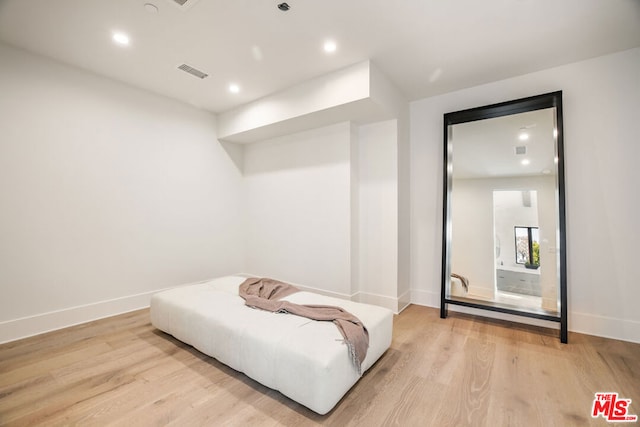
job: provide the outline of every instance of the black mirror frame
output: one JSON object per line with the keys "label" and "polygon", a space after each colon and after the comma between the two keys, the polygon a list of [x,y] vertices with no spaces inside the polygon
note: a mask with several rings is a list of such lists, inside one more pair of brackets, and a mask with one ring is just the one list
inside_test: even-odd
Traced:
{"label": "black mirror frame", "polygon": [[[540,95],[444,114],[444,148],[443,213],[442,244],[441,297],[440,318],[447,318],[447,305],[451,304],[556,322],[560,322],[560,339],[562,343],[568,343],[567,308],[567,277],[566,254],[566,224],[563,127],[562,90]],[[560,264],[559,274],[560,284],[560,311],[559,316],[523,311],[506,307],[478,302],[455,300],[447,297],[447,286],[450,282],[450,232],[448,227],[450,219],[450,197],[452,174],[450,167],[452,147],[449,141],[449,126],[457,124],[492,118],[549,108],[556,107],[556,115],[557,135],[556,140],[558,199],[559,258]]]}

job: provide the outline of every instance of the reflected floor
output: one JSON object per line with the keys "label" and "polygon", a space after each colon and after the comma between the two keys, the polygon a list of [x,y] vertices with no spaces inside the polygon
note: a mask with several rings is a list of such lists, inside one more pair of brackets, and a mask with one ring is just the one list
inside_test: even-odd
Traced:
{"label": "reflected floor", "polygon": [[531,317],[545,318],[547,320],[551,320],[552,317],[555,322],[559,316],[559,312],[542,309],[542,298],[534,296],[500,291],[497,291],[495,299],[484,298],[469,295],[465,296],[452,296],[448,298],[448,302],[462,305],[473,306],[481,305],[486,308],[490,308],[495,311],[514,311],[531,314]]}
{"label": "reflected floor", "polygon": [[509,304],[518,306],[524,308],[538,309],[542,307],[542,298],[540,297],[515,293],[500,291],[499,290],[496,294],[495,302]]}

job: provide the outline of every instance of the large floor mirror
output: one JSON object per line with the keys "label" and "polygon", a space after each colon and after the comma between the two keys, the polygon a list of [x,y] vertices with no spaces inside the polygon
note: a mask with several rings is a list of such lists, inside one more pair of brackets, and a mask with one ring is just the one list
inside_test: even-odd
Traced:
{"label": "large floor mirror", "polygon": [[444,114],[444,201],[441,317],[446,318],[448,304],[471,307],[560,323],[560,342],[567,343],[567,310],[562,105],[562,91]]}

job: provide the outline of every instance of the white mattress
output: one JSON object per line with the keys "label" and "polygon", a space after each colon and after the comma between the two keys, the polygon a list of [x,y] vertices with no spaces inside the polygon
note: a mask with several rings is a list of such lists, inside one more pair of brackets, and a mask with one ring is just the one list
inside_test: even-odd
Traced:
{"label": "white mattress", "polygon": [[[238,294],[238,286],[247,278],[238,276],[227,276],[204,283],[176,288],[155,294],[151,300],[151,321],[154,326],[263,384],[276,390],[320,414],[328,413],[358,380],[359,376],[349,357],[348,350],[336,326],[331,322],[320,322],[289,314],[274,313],[246,307],[242,298]],[[392,335],[393,313],[384,308],[301,291],[282,299],[299,304],[318,304],[339,306],[357,316],[365,325],[369,333],[370,346],[362,366],[363,373],[390,347]]]}

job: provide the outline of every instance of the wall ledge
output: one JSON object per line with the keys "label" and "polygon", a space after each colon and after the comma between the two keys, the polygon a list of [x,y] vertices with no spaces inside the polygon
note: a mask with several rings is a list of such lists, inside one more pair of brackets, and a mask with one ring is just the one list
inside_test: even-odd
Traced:
{"label": "wall ledge", "polygon": [[252,102],[218,116],[218,136],[221,141],[239,143],[251,143],[304,131],[341,122],[352,121],[360,124],[386,120],[398,116],[400,107],[405,103],[403,98],[384,75],[367,60],[307,81]]}

